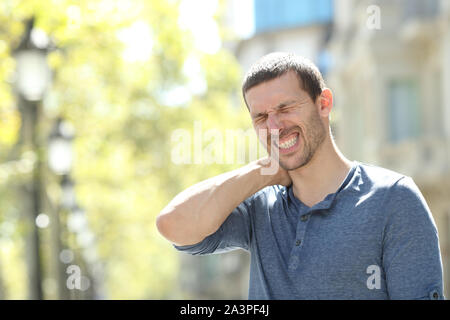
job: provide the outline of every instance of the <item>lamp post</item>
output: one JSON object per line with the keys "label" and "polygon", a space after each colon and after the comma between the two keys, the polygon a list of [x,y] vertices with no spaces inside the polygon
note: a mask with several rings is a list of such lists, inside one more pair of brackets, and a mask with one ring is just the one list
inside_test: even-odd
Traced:
{"label": "lamp post", "polygon": [[41,194],[41,153],[38,136],[38,126],[40,118],[40,114],[41,102],[51,82],[51,72],[47,60],[47,54],[51,49],[51,45],[49,40],[45,33],[34,28],[34,18],[30,18],[26,23],[26,29],[19,45],[13,52],[16,62],[16,77],[15,88],[18,98],[18,106],[21,114],[22,124],[19,143],[33,151],[36,156],[36,161],[33,170],[32,177],[32,181],[26,189],[30,191],[31,208],[30,217],[33,224],[30,241],[30,252],[29,273],[30,299],[43,299],[42,284],[42,267],[40,249],[40,239],[38,226],[36,224],[36,220],[42,209]]}
{"label": "lamp post", "polygon": [[52,172],[60,177],[61,197],[59,207],[54,218],[54,223],[56,250],[55,256],[58,273],[58,289],[60,299],[69,299],[70,295],[66,286],[66,272],[64,263],[68,263],[60,260],[60,256],[63,251],[61,232],[60,214],[65,210],[69,210],[76,205],[76,201],[74,187],[74,183],[70,176],[70,172],[72,168],[73,161],[72,142],[74,138],[74,129],[70,123],[59,117],[55,121],[48,138],[48,165]]}

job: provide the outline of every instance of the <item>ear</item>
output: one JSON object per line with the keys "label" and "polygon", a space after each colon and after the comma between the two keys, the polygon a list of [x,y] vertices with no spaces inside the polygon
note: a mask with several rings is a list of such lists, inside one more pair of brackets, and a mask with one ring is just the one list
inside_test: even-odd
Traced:
{"label": "ear", "polygon": [[321,116],[328,117],[328,116],[331,112],[331,111],[333,104],[333,96],[331,90],[328,88],[324,88],[318,98],[319,102],[318,100],[319,106],[318,104],[319,109],[319,113]]}

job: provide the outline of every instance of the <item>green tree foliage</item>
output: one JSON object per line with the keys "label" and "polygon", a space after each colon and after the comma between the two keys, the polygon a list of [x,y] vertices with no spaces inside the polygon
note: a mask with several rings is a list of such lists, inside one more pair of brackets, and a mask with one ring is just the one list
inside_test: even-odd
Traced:
{"label": "green tree foliage", "polygon": [[[3,250],[0,256],[0,267],[9,298],[26,298],[26,281],[19,220],[17,216],[16,202],[21,200],[8,188],[19,173],[6,167],[9,152],[17,142],[20,126],[20,118],[12,88],[15,64],[11,51],[17,45],[24,30],[23,21],[32,15],[36,16],[36,26],[51,35],[59,49],[48,55],[54,73],[52,87],[44,102],[44,122],[49,123],[60,114],[72,123],[76,129],[75,149],[76,159],[73,171],[78,201],[86,211],[90,225],[96,236],[99,255],[104,267],[105,286],[108,298],[177,298],[178,253],[156,232],[155,217],[175,194],[194,183],[233,168],[237,164],[195,164],[175,165],[171,159],[171,136],[175,129],[184,128],[192,133],[194,121],[200,120],[204,130],[215,127],[220,130],[249,127],[245,107],[236,108],[231,105],[230,96],[237,95],[241,73],[232,54],[223,49],[214,54],[203,53],[193,46],[192,35],[178,25],[178,1],[165,0],[1,0],[0,5],[0,165],[0,223],[4,228],[13,225],[16,231],[2,234],[2,250],[8,244],[12,251]],[[151,50],[148,57],[133,59],[127,56],[127,39],[132,36],[136,26],[146,26],[148,31],[141,39]],[[186,71],[186,61],[198,62],[200,75],[205,87],[173,105],[180,91],[188,88],[193,75]],[[52,200],[58,199],[57,188],[49,184],[47,192]],[[48,134],[49,125],[43,125],[44,134]]]}

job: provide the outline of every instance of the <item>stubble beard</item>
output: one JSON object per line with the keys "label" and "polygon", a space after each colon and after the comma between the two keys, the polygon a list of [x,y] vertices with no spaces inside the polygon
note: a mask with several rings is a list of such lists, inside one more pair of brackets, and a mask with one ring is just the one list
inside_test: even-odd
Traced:
{"label": "stubble beard", "polygon": [[296,154],[291,155],[287,157],[293,157],[296,159],[294,161],[290,160],[282,160],[283,155],[279,155],[279,164],[282,169],[289,171],[294,170],[306,166],[310,162],[317,151],[324,141],[326,137],[326,131],[323,124],[317,111],[314,111],[311,116],[305,123],[306,136],[302,128],[298,127],[299,131],[299,137],[301,145],[300,146],[300,150],[297,150]]}

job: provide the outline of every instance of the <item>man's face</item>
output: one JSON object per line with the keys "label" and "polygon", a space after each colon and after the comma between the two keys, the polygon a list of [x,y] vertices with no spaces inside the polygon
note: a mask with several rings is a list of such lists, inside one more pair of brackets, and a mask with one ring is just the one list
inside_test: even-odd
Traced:
{"label": "man's face", "polygon": [[[245,95],[254,127],[259,137],[269,153],[275,147],[278,152],[280,166],[286,170],[294,170],[307,164],[312,158],[318,148],[325,139],[326,135],[325,127],[319,115],[318,108],[306,91],[302,90],[295,72],[290,71],[277,78],[260,84],[248,90]],[[278,144],[271,138],[271,130],[276,130],[279,139]],[[267,130],[267,141],[263,141],[259,130]]]}

